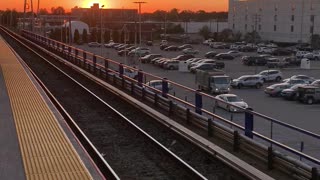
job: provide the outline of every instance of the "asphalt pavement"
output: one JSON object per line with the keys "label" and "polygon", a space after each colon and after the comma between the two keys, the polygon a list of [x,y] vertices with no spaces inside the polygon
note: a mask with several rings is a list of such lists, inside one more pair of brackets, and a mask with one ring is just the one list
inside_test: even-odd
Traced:
{"label": "asphalt pavement", "polygon": [[[319,119],[320,115],[320,104],[308,105],[293,101],[289,101],[285,100],[280,97],[270,97],[263,92],[264,88],[273,83],[267,83],[260,89],[249,88],[237,89],[232,89],[230,93],[236,94],[249,104],[254,110],[258,112],[279,120],[304,129],[315,133],[320,134],[320,123]],[[86,45],[79,46],[79,48],[90,51],[98,55],[120,62],[133,65],[141,69],[146,72],[162,77],[166,77],[170,80],[194,89],[197,87],[195,83],[195,75],[187,72],[180,72],[176,70],[165,70],[150,64],[141,64],[137,61],[132,61],[132,59],[118,56],[116,50],[112,49],[108,49],[103,47],[99,48],[93,48]],[[301,141],[305,141],[304,151],[316,156],[320,159],[319,149],[320,151],[320,143],[312,139],[288,129],[275,124],[273,124],[273,131],[272,135],[274,139],[292,146],[298,150],[300,147]],[[224,60],[226,66],[224,70],[230,77],[235,78],[244,75],[255,74],[268,68],[257,66],[246,66],[241,63],[241,56],[233,60]],[[303,74],[311,76],[317,79],[320,79],[320,61],[311,61],[311,69],[309,70],[300,69],[299,67],[292,67],[285,69],[281,69],[284,78],[290,78],[292,75]],[[268,137],[271,137],[271,123],[255,116],[255,123],[254,130]],[[221,109],[215,109],[215,112],[219,115],[228,119],[232,118],[233,121],[244,126],[244,113],[233,113],[233,114]],[[194,102],[194,93],[191,93],[179,87],[174,87],[171,93],[189,102]],[[171,52],[161,51],[157,45],[150,47],[152,53],[162,54],[165,57],[172,58],[183,53],[180,51],[169,51]],[[206,52],[213,50],[209,47],[204,45],[194,45],[194,48],[201,52],[195,57],[203,57]],[[214,104],[213,100],[204,97],[203,102],[203,107],[213,112]],[[214,49],[214,51],[221,52],[225,52],[229,51],[228,49],[218,50]],[[257,53],[245,53],[242,55],[253,55]],[[149,77],[147,80],[151,80]]]}

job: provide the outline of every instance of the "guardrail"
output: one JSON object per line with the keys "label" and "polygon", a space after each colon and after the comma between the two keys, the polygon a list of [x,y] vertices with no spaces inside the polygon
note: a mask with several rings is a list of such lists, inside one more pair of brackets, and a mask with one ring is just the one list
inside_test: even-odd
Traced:
{"label": "guardrail", "polygon": [[[222,117],[203,108],[202,102],[203,98],[210,98],[214,103],[213,112],[218,103],[225,103],[215,97],[182,85],[161,77],[134,68],[123,64],[65,44],[27,31],[22,31],[23,36],[39,44],[74,64],[111,83],[136,96],[140,97],[146,101],[153,104],[157,107],[167,111],[169,116],[176,116],[184,119],[187,123],[195,125],[207,131],[208,136],[216,136],[224,140],[232,145],[234,151],[243,151],[266,163],[269,169],[276,168],[281,170],[289,174],[298,179],[318,179],[319,177],[317,168],[320,164],[320,160],[313,157],[302,152],[302,147],[300,151],[288,146],[273,139],[273,125],[276,124],[315,139],[319,143],[320,136],[316,134],[256,112],[251,109],[246,109],[227,103],[229,107],[234,107],[245,112],[245,124],[242,126],[232,121],[232,113],[231,120]],[[168,83],[177,87],[182,88],[190,93],[194,94],[196,104],[190,103],[175,96],[175,94],[169,94]],[[254,131],[254,124],[255,116],[263,119],[270,123],[270,137],[266,136]],[[153,79],[158,79],[162,81],[162,88],[161,90],[148,86],[143,82],[147,77]],[[138,73],[136,79],[125,76],[124,69],[129,69]],[[301,158],[299,160],[287,155],[289,153]],[[301,157],[309,163],[302,162]],[[257,141],[252,138],[258,138]],[[239,133],[240,130],[244,134]]]}

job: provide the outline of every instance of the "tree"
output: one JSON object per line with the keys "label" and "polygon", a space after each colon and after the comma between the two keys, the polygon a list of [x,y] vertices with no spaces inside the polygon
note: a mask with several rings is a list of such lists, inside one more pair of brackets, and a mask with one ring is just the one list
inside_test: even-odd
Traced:
{"label": "tree", "polygon": [[315,34],[310,37],[311,39],[310,43],[312,48],[316,49],[320,49],[320,35],[319,34]]}
{"label": "tree", "polygon": [[206,25],[204,26],[199,30],[199,34],[205,38],[203,39],[208,39],[211,33],[211,32],[208,26]]}
{"label": "tree", "polygon": [[63,7],[60,6],[56,8],[54,7],[51,8],[51,13],[54,15],[58,15],[65,14],[65,11]]}
{"label": "tree", "polygon": [[80,41],[80,37],[79,30],[77,29],[75,29],[74,36],[74,41],[75,43],[79,43]]}
{"label": "tree", "polygon": [[234,34],[233,35],[233,41],[237,41],[235,42],[240,41],[241,41],[242,35],[243,34],[239,31]]}
{"label": "tree", "polygon": [[84,29],[82,35],[82,40],[84,43],[88,43],[88,36],[87,31],[88,30]]}
{"label": "tree", "polygon": [[167,28],[167,33],[177,34],[182,33],[184,33],[184,30],[180,24],[176,25],[172,24],[169,24]]}
{"label": "tree", "polygon": [[45,15],[49,14],[49,13],[46,8],[40,8],[39,11],[40,16],[41,15]]}
{"label": "tree", "polygon": [[244,37],[245,41],[252,43],[256,42],[261,40],[261,38],[259,34],[257,33],[259,32],[254,31],[252,32],[250,32],[246,33]]}
{"label": "tree", "polygon": [[230,40],[232,37],[233,31],[230,29],[225,29],[223,30],[219,33],[218,38],[220,41],[230,41]]}

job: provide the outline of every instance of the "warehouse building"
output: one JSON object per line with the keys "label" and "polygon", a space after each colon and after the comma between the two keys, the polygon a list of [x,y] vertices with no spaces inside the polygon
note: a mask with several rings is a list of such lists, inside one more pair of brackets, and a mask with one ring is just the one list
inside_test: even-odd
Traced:
{"label": "warehouse building", "polygon": [[320,0],[229,0],[229,11],[228,22],[229,28],[236,32],[240,32],[243,34],[250,32],[257,31],[263,40],[279,42],[294,43],[309,43],[312,35],[320,34]]}

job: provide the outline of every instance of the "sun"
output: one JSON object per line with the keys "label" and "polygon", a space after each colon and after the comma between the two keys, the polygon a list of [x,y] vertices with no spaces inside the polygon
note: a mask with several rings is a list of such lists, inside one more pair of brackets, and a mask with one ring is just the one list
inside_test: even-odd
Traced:
{"label": "sun", "polygon": [[100,7],[103,5],[105,6],[102,8],[109,8],[111,7],[109,2],[105,0],[85,0],[81,3],[81,7],[86,8],[90,8],[93,4],[98,3]]}

